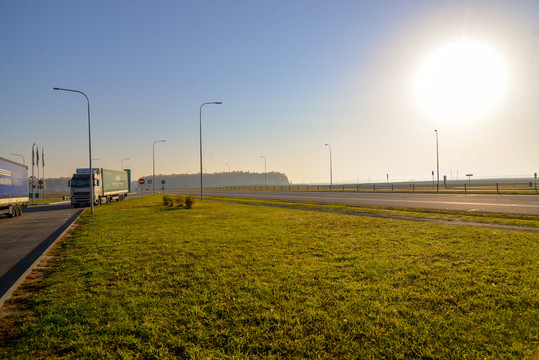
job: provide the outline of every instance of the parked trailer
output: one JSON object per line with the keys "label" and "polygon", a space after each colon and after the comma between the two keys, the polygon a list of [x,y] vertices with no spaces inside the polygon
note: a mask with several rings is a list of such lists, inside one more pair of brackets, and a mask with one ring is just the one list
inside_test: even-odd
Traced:
{"label": "parked trailer", "polygon": [[12,217],[22,215],[24,206],[28,203],[29,199],[28,188],[28,166],[0,157],[0,214],[5,214],[9,217]]}
{"label": "parked trailer", "polygon": [[[114,200],[119,201],[125,199],[128,193],[128,172],[122,171],[99,168],[93,168],[94,197],[93,201],[95,205],[113,202]],[[78,168],[69,182],[71,190],[71,203],[74,207],[90,205],[91,192],[90,185],[90,172],[88,168]]]}

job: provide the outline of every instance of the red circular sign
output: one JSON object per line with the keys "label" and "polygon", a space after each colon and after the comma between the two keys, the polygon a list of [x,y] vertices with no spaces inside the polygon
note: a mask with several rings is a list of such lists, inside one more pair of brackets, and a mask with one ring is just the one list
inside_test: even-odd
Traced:
{"label": "red circular sign", "polygon": [[142,178],[141,177],[138,181],[139,184],[141,185],[145,184],[145,180]]}

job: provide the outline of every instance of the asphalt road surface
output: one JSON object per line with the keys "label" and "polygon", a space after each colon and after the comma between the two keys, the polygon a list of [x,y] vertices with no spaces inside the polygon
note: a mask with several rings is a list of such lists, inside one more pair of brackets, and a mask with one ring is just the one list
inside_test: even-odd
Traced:
{"label": "asphalt road surface", "polygon": [[22,216],[11,218],[0,216],[0,299],[10,288],[55,240],[73,221],[84,209],[73,209],[69,203],[64,204],[44,205],[30,207],[25,210]]}
{"label": "asphalt road surface", "polygon": [[[411,193],[377,193],[333,192],[278,192],[250,191],[205,191],[204,194],[208,196],[223,196],[243,198],[251,198],[277,200],[284,200],[344,204],[383,206],[394,207],[427,209],[468,211],[539,216],[539,195],[513,195],[481,194],[447,194],[441,193],[437,194]],[[195,196],[200,192],[189,192]]]}

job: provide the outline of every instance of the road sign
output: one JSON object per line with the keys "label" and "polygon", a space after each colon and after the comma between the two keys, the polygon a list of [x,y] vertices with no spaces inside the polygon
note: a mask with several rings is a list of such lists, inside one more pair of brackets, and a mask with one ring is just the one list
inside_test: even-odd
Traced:
{"label": "road sign", "polygon": [[145,180],[142,178],[141,177],[138,181],[139,184],[141,185],[145,184]]}
{"label": "road sign", "polygon": [[164,184],[167,182],[165,180],[161,180],[161,184],[165,185]]}

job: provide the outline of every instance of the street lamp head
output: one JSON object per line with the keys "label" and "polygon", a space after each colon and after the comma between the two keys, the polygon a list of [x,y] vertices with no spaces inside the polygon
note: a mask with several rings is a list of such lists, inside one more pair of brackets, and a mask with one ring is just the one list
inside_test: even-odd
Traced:
{"label": "street lamp head", "polygon": [[54,87],[53,86],[53,90],[60,90],[60,88]]}
{"label": "street lamp head", "polygon": [[214,104],[222,104],[222,102],[214,102]]}

